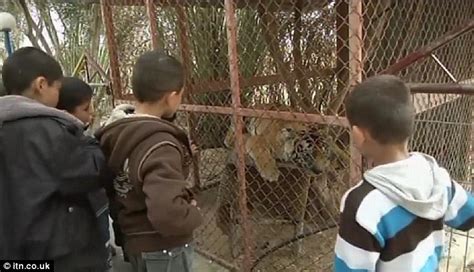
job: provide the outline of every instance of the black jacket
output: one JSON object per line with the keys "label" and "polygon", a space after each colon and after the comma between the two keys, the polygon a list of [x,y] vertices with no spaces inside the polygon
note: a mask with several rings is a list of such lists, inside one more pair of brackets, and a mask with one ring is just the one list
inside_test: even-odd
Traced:
{"label": "black jacket", "polygon": [[88,201],[87,194],[100,188],[104,163],[104,159],[99,147],[84,138],[81,123],[71,115],[42,105],[25,97],[17,96],[0,97],[0,259],[51,259],[57,262],[58,271],[72,271],[85,267],[95,267],[105,265],[106,253],[104,245],[99,237],[99,229],[95,215]]}

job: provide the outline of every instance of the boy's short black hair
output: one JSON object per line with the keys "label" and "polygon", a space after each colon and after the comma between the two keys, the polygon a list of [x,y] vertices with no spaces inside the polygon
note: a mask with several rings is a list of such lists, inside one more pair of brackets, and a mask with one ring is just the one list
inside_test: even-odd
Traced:
{"label": "boy's short black hair", "polygon": [[351,126],[357,126],[368,130],[372,137],[381,144],[393,144],[402,143],[408,139],[413,133],[414,121],[414,109],[411,100],[411,94],[408,86],[399,77],[388,75],[382,75],[369,78],[356,86],[346,101],[346,113]]}
{"label": "boy's short black hair", "polygon": [[46,78],[48,84],[52,84],[53,82],[62,78],[63,74],[60,64],[51,56],[41,50],[34,47],[24,47],[17,50],[5,60],[2,69],[2,73],[3,81],[7,94],[22,95],[35,79],[41,76]]}
{"label": "boy's short black hair", "polygon": [[91,87],[87,83],[80,79],[75,77],[65,77],[61,80],[62,84],[59,95],[59,100],[57,106],[58,109],[65,110],[69,112],[73,112],[75,108],[85,102],[90,100],[93,95],[93,91]]}
{"label": "boy's short black hair", "polygon": [[138,58],[133,68],[132,83],[132,87],[135,98],[140,102],[154,102],[159,100],[168,93],[174,91],[180,91],[184,85],[184,75],[183,68],[180,62],[173,57],[168,55],[161,51],[154,50],[145,53]]}

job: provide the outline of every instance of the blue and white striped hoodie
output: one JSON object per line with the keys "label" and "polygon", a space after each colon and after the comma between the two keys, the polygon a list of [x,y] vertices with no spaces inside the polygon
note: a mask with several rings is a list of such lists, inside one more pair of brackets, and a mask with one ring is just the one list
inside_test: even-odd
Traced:
{"label": "blue and white striped hoodie", "polygon": [[474,225],[474,198],[456,182],[451,179],[447,171],[438,165],[435,159],[427,155],[419,153],[411,153],[408,159],[392,163],[378,166],[366,172],[362,181],[346,193],[341,202],[341,212],[340,227],[336,242],[334,272],[350,271],[364,272],[369,271],[409,272],[414,271],[437,271],[444,244],[444,237],[443,228],[444,224],[460,230],[470,230]]}

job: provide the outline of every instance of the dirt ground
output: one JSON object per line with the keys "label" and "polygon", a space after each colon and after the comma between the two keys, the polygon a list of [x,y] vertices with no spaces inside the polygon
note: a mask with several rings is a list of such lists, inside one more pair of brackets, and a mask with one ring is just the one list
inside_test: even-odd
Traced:
{"label": "dirt ground", "polygon": [[[312,235],[300,240],[299,246],[302,250],[299,255],[295,252],[299,242],[290,243],[276,250],[260,260],[254,268],[254,271],[268,272],[281,271],[330,271],[333,259],[333,248],[337,229],[333,228],[317,234]],[[203,204],[202,209],[205,216],[205,220],[206,224],[200,229],[196,235],[197,246],[209,253],[214,255],[230,263],[236,264],[237,260],[241,259],[241,255],[234,259],[231,253],[231,242],[228,236],[221,231],[216,224],[217,197],[217,188],[208,191],[200,196],[199,202]],[[295,226],[289,223],[267,220],[255,217],[252,221],[251,228],[253,231],[254,255],[256,259],[284,243],[294,237]],[[308,225],[305,232],[310,231],[312,227]]]}
{"label": "dirt ground", "polygon": [[[258,261],[254,268],[254,271],[268,272],[279,271],[330,271],[333,260],[333,250],[336,232],[335,227],[317,234],[308,236],[296,242],[290,243],[287,242],[295,237],[295,224],[288,221],[276,219],[269,211],[261,213],[257,207],[250,213],[252,236],[254,259]],[[219,185],[206,190],[198,195],[198,202],[204,215],[204,225],[196,232],[196,246],[207,253],[227,262],[238,266],[242,258],[240,232],[237,232],[237,238],[233,240],[219,228],[217,222],[219,201],[228,200],[226,195],[218,195],[224,192],[219,190]],[[221,182],[229,182],[225,168],[229,151],[221,149],[211,149],[201,152],[200,166],[207,166],[200,169],[200,176],[204,186],[207,186]],[[309,220],[316,224],[304,226],[303,232],[307,233],[333,223],[329,220],[314,217]],[[276,200],[267,199],[267,201],[278,203],[284,201],[276,196]],[[276,190],[274,194],[287,194],[287,192]],[[292,210],[282,212],[292,214]],[[234,256],[231,252],[234,247]],[[282,208],[294,205],[290,204]],[[299,246],[299,254],[296,252]],[[240,226],[236,225],[238,231]]]}

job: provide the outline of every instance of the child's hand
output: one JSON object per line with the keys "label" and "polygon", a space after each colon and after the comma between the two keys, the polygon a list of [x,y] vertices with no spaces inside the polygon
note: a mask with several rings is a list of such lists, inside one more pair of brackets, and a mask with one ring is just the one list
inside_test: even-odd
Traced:
{"label": "child's hand", "polygon": [[197,206],[197,202],[194,198],[193,200],[191,200],[190,204],[195,207],[199,210],[201,209],[198,207]]}
{"label": "child's hand", "polygon": [[191,151],[193,156],[197,155],[199,151],[198,147],[191,139],[190,143]]}

